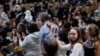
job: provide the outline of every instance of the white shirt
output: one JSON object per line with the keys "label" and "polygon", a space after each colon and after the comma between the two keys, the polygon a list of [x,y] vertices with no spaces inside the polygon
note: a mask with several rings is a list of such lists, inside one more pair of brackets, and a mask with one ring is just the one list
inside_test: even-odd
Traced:
{"label": "white shirt", "polygon": [[1,12],[1,15],[0,15],[2,19],[8,21],[9,23],[9,19],[8,16],[5,12]]}
{"label": "white shirt", "polygon": [[28,9],[25,13],[25,20],[29,23],[33,21],[32,18],[33,20],[32,14],[31,16],[31,11],[29,10]]}
{"label": "white shirt", "polygon": [[70,48],[71,46],[71,44],[66,45],[66,49],[69,50],[71,50],[71,52],[69,56],[84,56],[84,50],[82,44],[78,43],[74,44],[74,45],[72,49]]}
{"label": "white shirt", "polygon": [[26,51],[25,56],[41,56],[41,50],[39,40],[39,33],[37,32],[33,32],[35,33],[32,33],[26,36],[24,40],[23,41],[19,40],[19,44],[21,48],[22,47],[25,51],[25,53]]}

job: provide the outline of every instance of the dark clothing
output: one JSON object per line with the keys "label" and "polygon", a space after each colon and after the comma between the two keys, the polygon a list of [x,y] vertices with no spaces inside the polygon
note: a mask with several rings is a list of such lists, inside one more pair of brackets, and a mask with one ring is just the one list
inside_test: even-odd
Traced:
{"label": "dark clothing", "polygon": [[54,0],[57,2],[64,2],[66,0]]}
{"label": "dark clothing", "polygon": [[67,38],[68,34],[69,33],[63,32],[59,32],[60,40],[66,43],[67,44],[69,43],[68,36]]}
{"label": "dark clothing", "polygon": [[97,0],[98,4],[100,1],[100,0]]}
{"label": "dark clothing", "polygon": [[9,9],[10,11],[10,7],[9,4],[4,4],[4,12],[8,13],[7,12]]}
{"label": "dark clothing", "polygon": [[58,8],[57,17],[58,15],[59,20],[63,20],[62,21],[64,20],[63,15],[64,17],[64,8]]}
{"label": "dark clothing", "polygon": [[85,56],[95,56],[95,48],[92,41],[88,40],[85,46],[84,45]]}
{"label": "dark clothing", "polygon": [[31,3],[35,0],[26,0],[26,3]]}
{"label": "dark clothing", "polygon": [[18,0],[17,4],[16,1],[17,0],[14,0],[12,3],[12,5],[20,4],[18,5],[23,4],[25,4],[25,0],[21,0],[23,1],[21,3],[20,0]]}
{"label": "dark clothing", "polygon": [[0,51],[3,55],[4,53],[4,56],[7,56],[5,55],[10,53],[10,52],[8,48],[3,48],[1,47],[6,46],[8,47],[8,44],[12,42],[11,41],[6,39],[2,40],[0,40]]}
{"label": "dark clothing", "polygon": [[69,13],[69,8],[67,7],[59,7],[58,10],[57,15],[60,21],[61,20],[62,21],[67,20],[68,16],[70,12]]}
{"label": "dark clothing", "polygon": [[11,19],[16,17],[15,12],[13,11],[11,11],[9,19],[10,18]]}
{"label": "dark clothing", "polygon": [[10,32],[11,30],[10,26],[8,25],[4,27],[3,27],[6,32]]}
{"label": "dark clothing", "polygon": [[3,46],[5,46],[9,44],[10,42],[10,40],[5,39],[3,40],[4,41],[0,40],[0,48]]}
{"label": "dark clothing", "polygon": [[72,19],[72,23],[71,23],[73,27],[78,27],[78,20],[76,19]]}
{"label": "dark clothing", "polygon": [[27,3],[39,2],[43,0],[26,0],[26,4]]}
{"label": "dark clothing", "polygon": [[99,28],[100,30],[100,19],[98,22],[97,20],[97,25]]}
{"label": "dark clothing", "polygon": [[4,4],[4,0],[0,0],[0,4]]}
{"label": "dark clothing", "polygon": [[[11,0],[3,0],[5,4],[6,3],[7,3]],[[0,0],[0,1],[1,1],[2,0]]]}
{"label": "dark clothing", "polygon": [[48,9],[48,12],[51,16],[52,19],[54,16],[54,11],[50,9]]}

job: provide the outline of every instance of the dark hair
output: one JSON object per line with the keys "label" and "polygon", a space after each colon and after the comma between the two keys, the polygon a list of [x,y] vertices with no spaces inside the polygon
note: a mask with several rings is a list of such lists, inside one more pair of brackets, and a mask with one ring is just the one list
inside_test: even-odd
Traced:
{"label": "dark hair", "polygon": [[26,34],[26,31],[25,24],[21,22],[18,24],[18,28],[19,27],[21,28],[17,29],[18,30],[16,31],[21,33],[22,32]]}
{"label": "dark hair", "polygon": [[70,28],[71,24],[69,23],[65,23],[67,24],[63,24],[64,28],[68,30],[70,30]]}
{"label": "dark hair", "polygon": [[3,39],[5,39],[7,35],[7,33],[1,25],[0,27],[0,35],[1,35]]}
{"label": "dark hair", "polygon": [[56,16],[54,16],[52,20],[53,21],[55,21],[55,18],[59,18]]}
{"label": "dark hair", "polygon": [[87,17],[87,15],[86,11],[81,11],[81,13],[80,13],[83,17]]}
{"label": "dark hair", "polygon": [[45,39],[43,43],[44,47],[45,50],[47,55],[45,56],[56,56],[58,48],[58,45],[55,39]]}
{"label": "dark hair", "polygon": [[39,30],[36,23],[30,23],[26,25],[26,29],[31,33],[39,31]]}

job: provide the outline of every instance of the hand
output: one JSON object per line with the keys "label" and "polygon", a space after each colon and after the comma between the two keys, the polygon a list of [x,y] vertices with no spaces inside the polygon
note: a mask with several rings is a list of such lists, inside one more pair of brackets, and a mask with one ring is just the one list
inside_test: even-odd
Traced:
{"label": "hand", "polygon": [[13,29],[12,32],[13,35],[17,34],[16,33],[16,29]]}
{"label": "hand", "polygon": [[14,38],[13,36],[13,41],[15,45],[18,41],[17,36],[16,35]]}
{"label": "hand", "polygon": [[17,32],[17,36],[20,41],[22,37],[22,36],[18,33]]}
{"label": "hand", "polygon": [[24,40],[25,36],[25,33],[23,31],[22,33],[22,37]]}

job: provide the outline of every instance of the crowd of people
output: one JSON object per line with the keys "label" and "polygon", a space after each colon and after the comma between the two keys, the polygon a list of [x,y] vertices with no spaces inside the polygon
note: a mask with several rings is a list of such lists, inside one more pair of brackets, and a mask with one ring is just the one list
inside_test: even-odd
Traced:
{"label": "crowd of people", "polygon": [[0,56],[100,56],[100,1],[98,0],[40,0],[42,1],[38,0],[0,0],[1,1],[0,6]]}

